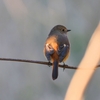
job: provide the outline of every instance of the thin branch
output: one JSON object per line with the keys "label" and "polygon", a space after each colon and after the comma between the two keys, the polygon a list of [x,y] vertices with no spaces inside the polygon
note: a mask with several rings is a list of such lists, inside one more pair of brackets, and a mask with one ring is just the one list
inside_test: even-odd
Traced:
{"label": "thin branch", "polygon": [[[19,59],[7,58],[0,58],[0,60],[5,61],[13,61],[20,62],[33,63],[46,65],[51,66],[52,64],[53,63],[41,61],[28,60],[23,59]],[[64,68],[73,69],[77,69],[77,67],[75,67],[67,65],[63,65],[59,64],[59,67]]]}
{"label": "thin branch", "polygon": [[[7,58],[0,58],[0,60],[5,61],[11,61],[20,62],[33,63],[46,65],[51,66],[52,64],[53,63],[41,61],[28,60],[24,59],[19,59]],[[77,69],[77,67],[67,65],[63,65],[59,64],[59,67],[63,68],[72,69]],[[100,67],[100,65],[96,66],[99,67]]]}

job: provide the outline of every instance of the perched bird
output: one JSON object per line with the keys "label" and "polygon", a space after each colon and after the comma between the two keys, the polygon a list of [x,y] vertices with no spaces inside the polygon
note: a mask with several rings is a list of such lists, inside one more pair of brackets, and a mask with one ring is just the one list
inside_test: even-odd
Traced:
{"label": "perched bird", "polygon": [[68,58],[70,49],[70,44],[67,36],[67,32],[71,31],[72,30],[68,30],[65,26],[61,25],[55,25],[57,26],[53,27],[48,36],[45,43],[44,50],[44,54],[46,57],[48,61],[53,63],[52,70],[52,78],[53,80],[57,79],[58,75],[58,64],[61,62],[65,63],[63,62]]}

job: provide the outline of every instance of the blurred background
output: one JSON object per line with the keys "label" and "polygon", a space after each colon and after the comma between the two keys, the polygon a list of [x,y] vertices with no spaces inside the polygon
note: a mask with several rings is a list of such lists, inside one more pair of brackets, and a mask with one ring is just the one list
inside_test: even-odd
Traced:
{"label": "blurred background", "polygon": [[[44,43],[50,31],[55,25],[60,24],[66,26],[67,28],[72,30],[72,31],[68,33],[68,35],[71,45],[71,49],[70,56],[66,62],[65,63],[72,66],[76,66],[77,67],[82,58],[84,54],[90,38],[95,29],[99,22],[100,18],[100,0],[65,0],[0,0],[0,59],[1,57],[10,58],[16,58],[23,59],[36,60],[47,61],[44,56],[43,53],[43,49]],[[65,69],[63,72],[63,68],[59,68],[59,76],[57,80],[53,81],[51,75],[51,67],[50,67],[43,65],[25,63],[15,62],[0,61],[0,100],[63,100],[65,96],[65,94],[75,70],[69,69]],[[84,96],[84,100],[100,100],[100,69],[98,68],[92,78],[85,92]],[[81,79],[80,82],[81,84]]]}

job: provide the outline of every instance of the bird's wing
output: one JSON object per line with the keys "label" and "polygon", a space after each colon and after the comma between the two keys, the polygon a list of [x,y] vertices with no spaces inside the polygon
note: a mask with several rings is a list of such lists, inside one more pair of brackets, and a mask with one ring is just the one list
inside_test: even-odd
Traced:
{"label": "bird's wing", "polygon": [[51,55],[55,52],[54,51],[53,47],[49,44],[46,44],[45,47],[45,55],[48,61],[52,60],[51,59]]}
{"label": "bird's wing", "polygon": [[68,44],[62,44],[64,45],[60,45],[58,51],[59,58],[59,62],[61,62],[66,58],[69,53],[69,50],[70,48]]}

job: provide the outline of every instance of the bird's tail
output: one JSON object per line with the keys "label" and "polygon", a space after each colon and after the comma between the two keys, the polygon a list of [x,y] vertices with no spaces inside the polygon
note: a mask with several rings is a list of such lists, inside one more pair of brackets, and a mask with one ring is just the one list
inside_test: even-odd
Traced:
{"label": "bird's tail", "polygon": [[54,80],[57,79],[58,75],[58,61],[56,59],[53,63],[52,76],[53,81]]}

